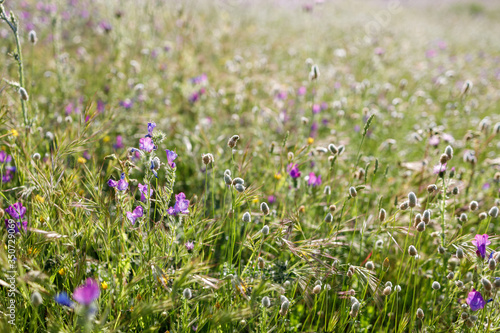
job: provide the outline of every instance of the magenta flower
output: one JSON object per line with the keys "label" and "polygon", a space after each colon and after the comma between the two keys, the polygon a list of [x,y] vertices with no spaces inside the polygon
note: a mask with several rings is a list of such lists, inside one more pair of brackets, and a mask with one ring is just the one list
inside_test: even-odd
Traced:
{"label": "magenta flower", "polygon": [[186,246],[187,251],[192,251],[194,248],[194,243],[191,241],[187,241],[189,242],[185,243],[185,248]]}
{"label": "magenta flower", "polygon": [[133,226],[135,224],[136,220],[144,215],[143,207],[142,206],[138,206],[132,211],[134,212],[126,212],[126,215],[129,220]]}
{"label": "magenta flower", "polygon": [[169,166],[174,169],[176,168],[176,163],[175,165],[174,160],[179,156],[173,151],[169,151],[171,150],[165,149]]}
{"label": "magenta flower", "polygon": [[472,244],[477,247],[477,251],[476,252],[477,255],[483,257],[481,258],[485,258],[486,254],[486,246],[492,243],[488,239],[489,235],[485,234],[481,235],[477,234],[475,237],[475,240],[472,241]]}
{"label": "magenta flower", "polygon": [[307,90],[308,89],[304,86],[301,86],[297,91],[297,95],[300,96],[302,96],[306,94]]}
{"label": "magenta flower", "polygon": [[21,202],[18,202],[10,206],[6,209],[5,210],[12,218],[17,219],[23,219],[25,215],[26,211],[26,207],[23,207],[23,206]]}
{"label": "magenta flower", "polygon": [[429,138],[429,144],[432,146],[436,146],[440,143],[440,139],[439,136],[435,135],[434,135]]}
{"label": "magenta flower", "polygon": [[153,131],[156,126],[156,123],[152,122],[148,123],[148,136],[152,137]]}
{"label": "magenta flower", "polygon": [[9,155],[4,151],[0,151],[0,163],[7,163],[11,161],[12,159],[11,155]]}
{"label": "magenta flower", "polygon": [[176,214],[180,213],[183,214],[188,214],[189,212],[188,207],[189,209],[189,200],[187,200],[185,194],[182,192],[176,195],[176,202],[174,206],[175,215]]}
{"label": "magenta flower", "polygon": [[113,187],[113,188],[117,186],[117,182],[115,180],[111,179],[109,179],[107,183],[109,185],[107,186]]}
{"label": "magenta flower", "polygon": [[154,147],[155,147],[153,142],[151,138],[147,137],[146,137],[139,139],[139,148],[149,153],[153,151]]}
{"label": "magenta flower", "polygon": [[312,106],[312,110],[313,114],[316,114],[320,112],[321,110],[321,108],[319,104],[315,104]]}
{"label": "magenta flower", "polygon": [[133,102],[129,99],[125,99],[125,100],[120,102],[119,105],[125,108],[125,109],[129,109],[133,106]]}
{"label": "magenta flower", "polygon": [[314,172],[310,172],[312,173],[309,173],[308,185],[313,186],[320,186],[322,182],[321,175],[317,176],[316,176]]}
{"label": "magenta flower", "polygon": [[298,168],[297,164],[290,163],[287,168],[287,171],[292,178],[299,178],[301,175],[301,173]]}
{"label": "magenta flower", "polygon": [[445,164],[439,164],[435,166],[434,165],[433,172],[434,174],[438,174],[446,171],[447,166],[446,162]]}
{"label": "magenta flower", "polygon": [[[144,185],[139,183],[138,186],[139,190],[141,193],[141,201],[144,202],[146,201],[146,197],[148,194],[148,185],[146,184]],[[149,196],[150,198],[153,193],[153,189],[150,189]]]}
{"label": "magenta flower", "polygon": [[269,195],[271,196],[268,196],[268,202],[270,205],[276,202],[276,198],[272,195]]}
{"label": "magenta flower", "polygon": [[97,281],[91,278],[88,278],[84,285],[78,287],[74,290],[73,297],[78,303],[88,306],[99,297],[100,293],[100,289]]}
{"label": "magenta flower", "polygon": [[472,311],[476,311],[480,309],[483,309],[486,303],[481,294],[481,293],[473,289],[468,295],[466,302],[468,304]]}
{"label": "magenta flower", "polygon": [[123,143],[123,139],[121,135],[118,135],[116,138],[116,143],[113,145],[114,149],[119,149],[124,147]]}

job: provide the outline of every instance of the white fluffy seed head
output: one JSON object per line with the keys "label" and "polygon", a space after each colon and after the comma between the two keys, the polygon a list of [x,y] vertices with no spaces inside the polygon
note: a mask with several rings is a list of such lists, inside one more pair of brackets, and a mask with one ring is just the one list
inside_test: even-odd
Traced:
{"label": "white fluffy seed head", "polygon": [[366,261],[365,267],[369,270],[373,270],[375,269],[375,265],[374,265],[373,261],[368,261],[367,263]]}
{"label": "white fluffy seed head", "polygon": [[269,297],[265,296],[262,299],[262,305],[267,308],[270,307],[271,303]]}
{"label": "white fluffy seed head", "polygon": [[432,289],[437,290],[439,290],[441,287],[439,282],[435,281],[432,283]]}

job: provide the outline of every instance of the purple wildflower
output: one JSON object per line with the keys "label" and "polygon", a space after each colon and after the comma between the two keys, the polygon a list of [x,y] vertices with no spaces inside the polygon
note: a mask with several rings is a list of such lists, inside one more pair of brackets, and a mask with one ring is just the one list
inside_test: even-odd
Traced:
{"label": "purple wildflower", "polygon": [[134,212],[126,212],[126,215],[129,220],[132,224],[133,225],[135,224],[136,220],[144,215],[143,207],[142,206],[138,206],[132,211]]}
{"label": "purple wildflower", "polygon": [[173,207],[169,207],[167,211],[167,214],[170,215],[175,215],[175,211]]}
{"label": "purple wildflower", "polygon": [[124,147],[123,143],[123,139],[121,135],[118,135],[116,138],[116,142],[113,146],[114,149],[119,149]]}
{"label": "purple wildflower", "polygon": [[148,136],[152,137],[153,131],[156,126],[156,123],[152,122],[149,122],[148,125]]}
{"label": "purple wildflower", "polygon": [[191,241],[187,241],[189,242],[185,243],[185,248],[186,246],[187,251],[192,251],[194,248],[194,243]]}
{"label": "purple wildflower", "polygon": [[88,306],[99,297],[100,293],[100,289],[98,283],[93,278],[88,278],[84,285],[78,287],[74,290],[73,297],[78,303]]}
{"label": "purple wildflower", "polygon": [[273,195],[269,195],[271,196],[268,196],[268,202],[270,205],[274,203],[275,203],[276,199]]}
{"label": "purple wildflower", "polygon": [[[22,226],[25,231],[27,231],[27,222],[25,219],[25,221],[14,223],[13,224],[14,231],[15,233],[19,233],[19,226],[20,228],[22,224]],[[11,228],[12,226],[12,224],[10,224],[8,219],[5,219],[5,224],[7,229]]]}
{"label": "purple wildflower", "polygon": [[4,151],[0,151],[0,163],[6,163],[11,162],[12,158],[11,155],[6,155],[8,154]]}
{"label": "purple wildflower", "polygon": [[133,102],[129,99],[125,99],[125,100],[120,102],[119,105],[125,108],[125,109],[129,109],[133,106]]}
{"label": "purple wildflower", "polygon": [[178,156],[175,152],[167,149],[165,149],[169,166],[174,169],[176,168],[176,163],[175,165],[174,161]]}
{"label": "purple wildflower", "polygon": [[153,142],[151,138],[147,137],[143,138],[142,137],[139,141],[139,148],[149,153],[153,151],[154,147],[155,147]]}
{"label": "purple wildflower", "polygon": [[307,90],[305,86],[302,86],[298,88],[297,93],[298,96],[302,96],[306,94]]}
{"label": "purple wildflower", "polygon": [[97,110],[100,114],[101,113],[105,110],[105,104],[102,100],[98,100],[97,103]]}
{"label": "purple wildflower", "polygon": [[316,176],[314,172],[310,172],[312,173],[309,173],[308,185],[313,186],[320,186],[322,182],[321,175],[317,176]]}
{"label": "purple wildflower", "polygon": [[492,243],[488,239],[489,235],[485,234],[481,235],[477,234],[475,237],[475,240],[472,241],[472,244],[477,247],[476,255],[483,257],[481,258],[485,258],[486,252],[486,246]]}
{"label": "purple wildflower", "polygon": [[439,136],[435,135],[434,135],[429,138],[429,144],[432,146],[436,146],[440,143],[440,139]]}
{"label": "purple wildflower", "polygon": [[321,110],[321,108],[319,104],[315,104],[312,106],[312,110],[313,114],[316,114],[320,112]]}
{"label": "purple wildflower", "polygon": [[467,303],[471,309],[472,311],[476,311],[480,309],[483,309],[486,303],[483,298],[480,292],[479,292],[474,289],[468,294],[467,301],[466,299]]}
{"label": "purple wildflower", "polygon": [[188,100],[189,100],[190,103],[194,103],[198,100],[200,96],[198,92],[193,92],[195,93],[192,93]]}
{"label": "purple wildflower", "polygon": [[298,178],[301,176],[301,172],[300,172],[298,167],[297,164],[290,163],[287,168],[287,171],[292,178]]}
{"label": "purple wildflower", "polygon": [[108,186],[112,187],[116,187],[117,186],[117,182],[115,180],[111,179],[109,179],[107,183],[108,185]]}
{"label": "purple wildflower", "polygon": [[434,165],[433,172],[435,174],[437,174],[445,172],[447,167],[447,166],[446,162],[445,164],[439,164],[435,166]]}
{"label": "purple wildflower", "polygon": [[20,202],[18,202],[10,206],[6,209],[5,210],[12,218],[17,219],[23,219],[25,215],[26,211],[26,207],[23,207],[22,203]]}
{"label": "purple wildflower", "polygon": [[[146,184],[144,185],[139,183],[138,186],[139,190],[141,193],[141,201],[144,202],[146,201],[146,197],[148,194],[148,185]],[[153,193],[153,189],[150,189],[149,194],[149,196],[150,198]]]}
{"label": "purple wildflower", "polygon": [[120,191],[124,191],[127,190],[129,184],[128,183],[125,179],[120,179],[117,184],[116,188]]}
{"label": "purple wildflower", "polygon": [[188,207],[189,209],[189,200],[187,200],[185,194],[182,192],[176,195],[176,202],[174,206],[174,210],[176,214],[180,213],[184,214],[188,214],[189,212]]}

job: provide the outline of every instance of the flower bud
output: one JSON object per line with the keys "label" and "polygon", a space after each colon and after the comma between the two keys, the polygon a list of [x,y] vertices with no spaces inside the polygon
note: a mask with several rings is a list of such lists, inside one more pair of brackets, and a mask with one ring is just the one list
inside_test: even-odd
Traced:
{"label": "flower bud", "polygon": [[471,201],[470,205],[469,206],[470,211],[474,211],[477,210],[478,206],[478,202],[476,201]]}
{"label": "flower bud", "polygon": [[500,278],[496,278],[493,283],[493,285],[496,289],[500,289]]}
{"label": "flower bud", "polygon": [[243,215],[242,219],[244,223],[245,222],[247,223],[251,222],[251,216],[249,212],[245,212]]}
{"label": "flower bud", "polygon": [[453,272],[449,272],[447,276],[447,277],[448,280],[452,280],[454,277],[454,273]]}
{"label": "flower bud", "polygon": [[36,31],[32,30],[30,31],[29,32],[29,39],[30,41],[33,45],[37,43],[37,36]]}
{"label": "flower bud", "polygon": [[269,297],[265,296],[262,299],[262,306],[266,307],[266,308],[270,307],[271,303]]}
{"label": "flower bud", "polygon": [[27,101],[29,100],[29,96],[26,90],[24,89],[26,88],[20,87],[19,89],[19,93],[21,97],[22,100]]}
{"label": "flower bud", "polygon": [[495,218],[498,216],[499,211],[498,207],[494,206],[489,210],[488,214],[490,217]]}
{"label": "flower bud", "polygon": [[379,212],[379,220],[382,222],[384,222],[386,218],[386,216],[387,214],[385,209],[381,208]]}
{"label": "flower bud", "polygon": [[442,255],[445,254],[446,250],[443,246],[439,245],[441,246],[438,246],[438,253]]}
{"label": "flower bud", "polygon": [[234,135],[229,139],[228,144],[228,145],[230,148],[234,148],[236,146],[237,142],[240,138],[238,135]]}
{"label": "flower bud", "polygon": [[262,257],[258,257],[258,265],[259,269],[263,269],[265,266],[265,262],[263,258]]}
{"label": "flower bud", "polygon": [[411,208],[414,208],[416,206],[417,202],[417,198],[414,192],[410,192],[408,195],[408,203]]}
{"label": "flower bud", "polygon": [[384,288],[383,293],[384,296],[389,296],[391,294],[392,290],[391,286],[388,286]]}
{"label": "flower bud", "polygon": [[329,144],[328,148],[333,155],[334,153],[334,155],[338,153],[338,148],[333,144]]}
{"label": "flower bud", "polygon": [[290,304],[288,300],[287,300],[283,302],[282,303],[280,309],[280,314],[281,316],[285,316],[287,313],[289,309]]}
{"label": "flower bud", "polygon": [[457,258],[462,259],[464,258],[464,253],[462,249],[463,248],[457,248],[456,254]]}
{"label": "flower bud", "polygon": [[396,285],[395,287],[395,291],[398,293],[401,292],[401,286],[400,285]]}
{"label": "flower bud", "polygon": [[428,193],[432,193],[438,189],[437,185],[433,184],[432,184],[428,186],[427,189]]}
{"label": "flower bud", "polygon": [[416,312],[416,315],[418,319],[423,319],[424,317],[424,313],[422,309],[420,308],[418,308]]}
{"label": "flower bud", "polygon": [[466,214],[464,213],[463,212],[460,216],[460,222],[464,223],[467,222],[468,218]]}
{"label": "flower bud", "polygon": [[483,286],[486,291],[491,291],[492,287],[492,286],[491,282],[487,279],[482,277],[481,282]]}
{"label": "flower bud", "polygon": [[214,162],[214,158],[212,154],[208,153],[206,154],[202,154],[202,160],[205,165],[207,165]]}
{"label": "flower bud", "polygon": [[458,280],[456,282],[455,280],[455,284],[458,288],[462,288],[464,284],[462,281]]}
{"label": "flower bud", "polygon": [[331,188],[328,184],[327,186],[325,186],[324,190],[324,194],[329,195],[331,194]]}
{"label": "flower bud", "polygon": [[191,299],[192,297],[192,293],[190,289],[189,288],[185,288],[187,289],[184,289],[183,293],[183,297],[187,300]]}
{"label": "flower bud", "polygon": [[355,188],[354,187],[350,187],[349,189],[349,193],[352,198],[353,196],[353,198],[357,196],[357,192]]}
{"label": "flower bud", "polygon": [[266,202],[262,202],[260,207],[262,212],[264,215],[268,215],[270,211],[269,207]]}
{"label": "flower bud", "polygon": [[294,158],[294,153],[292,152],[288,152],[287,157],[288,161],[291,162]]}
{"label": "flower bud", "polygon": [[432,283],[432,289],[437,290],[439,290],[441,287],[439,282],[435,281]]}
{"label": "flower bud", "polygon": [[31,301],[33,305],[33,306],[37,307],[41,305],[43,303],[43,299],[41,295],[38,291],[34,291],[31,296]]}
{"label": "flower bud", "polygon": [[[443,153],[440,157],[440,164],[443,165],[447,163],[448,159],[448,155],[444,154]],[[440,171],[443,171],[441,168]]]}
{"label": "flower bud", "polygon": [[431,215],[431,211],[429,210],[425,210],[423,213],[422,219],[427,225],[430,221]]}
{"label": "flower bud", "polygon": [[451,160],[453,156],[453,149],[449,144],[445,149],[445,153],[447,156],[449,161],[450,160]]}
{"label": "flower bud", "polygon": [[224,176],[224,181],[226,185],[230,185],[232,184],[232,180],[229,174],[225,173]]}
{"label": "flower bud", "polygon": [[32,157],[33,159],[33,160],[37,161],[40,160],[41,157],[39,153],[34,153]]}
{"label": "flower bud", "polygon": [[422,232],[425,231],[426,226],[425,221],[424,223],[423,221],[419,223],[416,228],[418,232]]}
{"label": "flower bud", "polygon": [[331,213],[335,212],[336,210],[336,206],[337,205],[333,204],[329,206],[329,209]]}
{"label": "flower bud", "polygon": [[234,178],[232,182],[233,185],[239,184],[244,185],[244,180],[242,178],[238,177],[236,178]]}
{"label": "flower bud", "polygon": [[453,196],[454,195],[458,195],[459,193],[459,188],[458,187],[454,187],[452,191]]}
{"label": "flower bud", "polygon": [[491,258],[488,262],[488,267],[491,271],[495,271],[496,266],[496,262],[495,259]]}
{"label": "flower bud", "polygon": [[324,221],[327,223],[331,223],[333,221],[333,217],[331,213],[328,213],[325,218]]}
{"label": "flower bud", "polygon": [[240,193],[241,193],[245,191],[245,187],[241,184],[238,184],[234,185],[234,187],[236,190],[237,191]]}
{"label": "flower bud", "polygon": [[262,229],[261,231],[263,235],[268,235],[270,230],[269,229],[269,228],[266,224]]}
{"label": "flower bud", "polygon": [[315,294],[319,294],[321,291],[321,285],[317,285],[313,288],[312,293]]}
{"label": "flower bud", "polygon": [[365,265],[365,267],[369,270],[374,270],[375,268],[375,266],[373,262],[371,261],[367,261]]}
{"label": "flower bud", "polygon": [[403,211],[407,210],[409,208],[409,204],[408,201],[404,201],[404,202],[400,204],[399,209]]}
{"label": "flower bud", "polygon": [[408,249],[408,251],[409,255],[413,257],[417,255],[417,249],[412,245],[410,245]]}

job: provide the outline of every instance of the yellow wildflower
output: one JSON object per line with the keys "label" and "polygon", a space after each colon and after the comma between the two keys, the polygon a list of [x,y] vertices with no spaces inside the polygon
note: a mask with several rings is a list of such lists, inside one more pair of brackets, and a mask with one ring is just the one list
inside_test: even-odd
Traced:
{"label": "yellow wildflower", "polygon": [[307,139],[307,143],[310,145],[314,143],[314,138],[310,137]]}
{"label": "yellow wildflower", "polygon": [[111,140],[110,136],[106,136],[103,138],[103,142],[105,143],[107,143]]}
{"label": "yellow wildflower", "polygon": [[62,276],[65,275],[65,271],[64,268],[61,268],[58,272],[58,274]]}
{"label": "yellow wildflower", "polygon": [[283,176],[279,173],[275,173],[274,177],[276,180],[280,180],[282,177]]}
{"label": "yellow wildflower", "polygon": [[44,203],[44,198],[41,196],[37,194],[35,197],[36,198],[34,199],[40,203]]}
{"label": "yellow wildflower", "polygon": [[104,290],[108,289],[108,285],[106,281],[103,281],[101,284],[102,289]]}
{"label": "yellow wildflower", "polygon": [[13,129],[11,131],[12,136],[17,137],[19,134],[17,130]]}
{"label": "yellow wildflower", "polygon": [[84,164],[88,161],[83,157],[79,157],[77,161],[79,162],[77,163]]}

